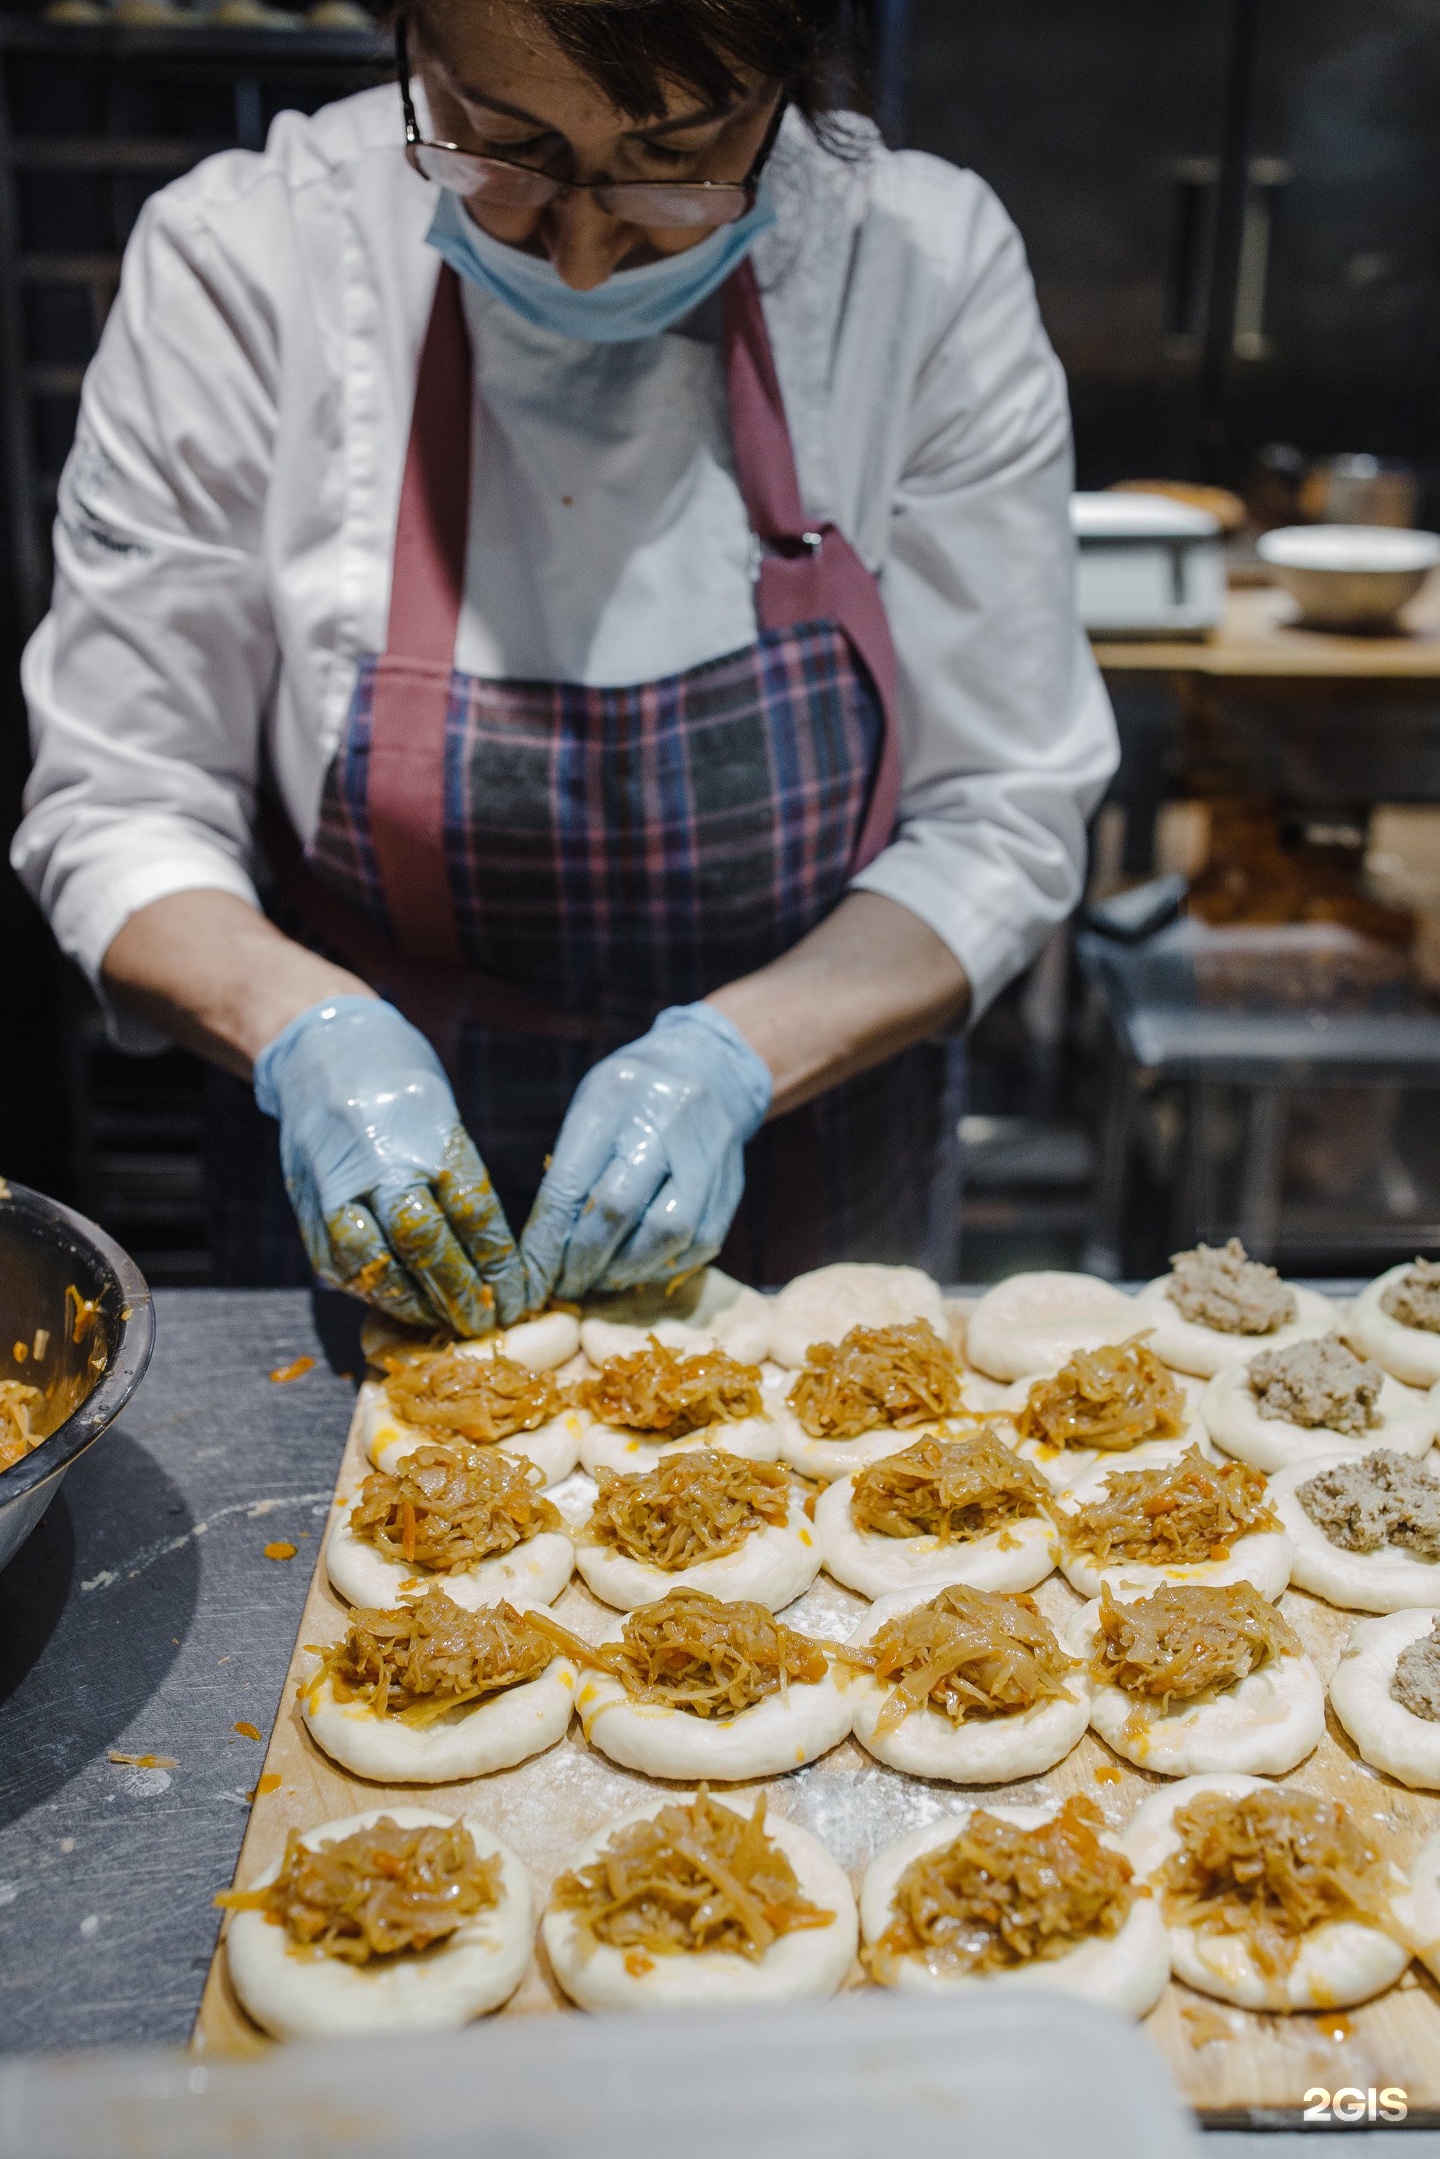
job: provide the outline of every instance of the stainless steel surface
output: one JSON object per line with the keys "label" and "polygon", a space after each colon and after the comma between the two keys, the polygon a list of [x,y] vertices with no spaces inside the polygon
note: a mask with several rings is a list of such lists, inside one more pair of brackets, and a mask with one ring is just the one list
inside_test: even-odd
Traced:
{"label": "stainless steel surface", "polygon": [[[0,1568],[14,1555],[44,1513],[71,1464],[99,1438],[132,1397],[149,1363],[155,1334],[149,1286],[128,1256],[93,1223],[57,1203],[20,1185],[0,1185],[0,1377],[35,1384],[74,1405],[61,1423],[28,1456],[0,1473]],[[94,1328],[77,1328],[70,1290],[98,1307]]]}

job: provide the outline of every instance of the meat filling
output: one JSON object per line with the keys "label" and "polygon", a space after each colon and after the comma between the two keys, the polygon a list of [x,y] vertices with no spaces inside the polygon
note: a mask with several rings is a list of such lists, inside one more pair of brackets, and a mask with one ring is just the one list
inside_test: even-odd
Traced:
{"label": "meat filling", "polygon": [[565,1402],[551,1375],[537,1373],[499,1354],[481,1359],[454,1347],[406,1364],[386,1381],[386,1394],[393,1414],[407,1424],[476,1443],[494,1443],[535,1429],[560,1414]]}
{"label": "meat filling", "polygon": [[719,1721],[728,1720],[795,1683],[814,1684],[825,1678],[829,1668],[823,1645],[780,1624],[762,1604],[746,1600],[725,1601],[693,1588],[679,1587],[627,1616],[620,1641],[592,1645],[571,1634],[547,1613],[534,1616],[554,1646],[578,1661],[618,1678],[631,1698]]}
{"label": "meat filling", "polygon": [[1166,1292],[1187,1321],[1225,1333],[1260,1337],[1294,1321],[1297,1309],[1294,1294],[1270,1266],[1249,1260],[1240,1241],[1232,1237],[1223,1249],[1200,1244],[1196,1249],[1172,1256],[1172,1274]]}
{"label": "meat filling", "polygon": [[946,1544],[973,1541],[1048,1508],[1049,1488],[1028,1464],[987,1431],[968,1441],[944,1441],[928,1435],[901,1452],[864,1467],[853,1478],[851,1513],[855,1528],[895,1539],[931,1535]]}
{"label": "meat filling", "polygon": [[1336,1547],[1359,1553],[1377,1552],[1388,1546],[1407,1550],[1426,1563],[1440,1560],[1440,1480],[1414,1461],[1391,1450],[1377,1449],[1358,1461],[1336,1464],[1298,1486],[1296,1497],[1310,1519]]}
{"label": "meat filling", "polygon": [[496,1449],[460,1441],[424,1444],[398,1464],[395,1472],[368,1475],[349,1519],[354,1536],[375,1546],[386,1558],[453,1574],[472,1569],[543,1532],[564,1527],[557,1509],[538,1489],[543,1473],[534,1465]]}
{"label": "meat filling", "polygon": [[1308,1429],[1323,1427],[1358,1436],[1382,1423],[1377,1405],[1385,1374],[1378,1365],[1360,1360],[1336,1338],[1321,1338],[1258,1354],[1249,1365],[1249,1383],[1262,1417],[1283,1420]]}
{"label": "meat filling", "polygon": [[920,1605],[885,1622],[865,1644],[848,1645],[839,1653],[845,1663],[868,1672],[894,1689],[876,1724],[878,1737],[895,1731],[911,1713],[930,1708],[958,1727],[969,1719],[1017,1715],[1051,1699],[1073,1699],[1065,1682],[1077,1663],[1063,1652],[1051,1627],[1028,1595],[1008,1595],[952,1585]]}
{"label": "meat filling", "polygon": [[458,1707],[539,1678],[556,1656],[556,1647],[533,1623],[531,1615],[518,1613],[507,1603],[470,1612],[458,1605],[435,1584],[418,1603],[392,1610],[355,1609],[345,1639],[322,1653],[322,1673],[338,1702],[365,1701],[377,1715],[388,1715],[422,1727]]}
{"label": "meat filling", "polygon": [[789,1512],[792,1481],[782,1465],[757,1463],[715,1449],[663,1457],[651,1471],[622,1476],[601,1466],[597,1472],[598,1496],[585,1533],[589,1542],[610,1547],[626,1557],[667,1572],[676,1572],[739,1549],[751,1533],[786,1524]]}
{"label": "meat filling", "polygon": [[272,1885],[251,1892],[224,1892],[215,1902],[231,1910],[260,1910],[271,1923],[283,1925],[295,1946],[356,1965],[424,1950],[450,1937],[477,1913],[497,1906],[504,1891],[500,1858],[481,1859],[463,1821],[406,1829],[384,1816],[370,1827],[311,1851],[291,1829],[279,1873]]}
{"label": "meat filling", "polygon": [[714,1349],[685,1357],[668,1349],[652,1336],[643,1350],[607,1361],[595,1378],[579,1382],[573,1390],[573,1400],[603,1423],[643,1433],[658,1440],[681,1438],[719,1423],[759,1416],[763,1411],[759,1370]]}
{"label": "meat filling", "polygon": [[617,1829],[594,1861],[557,1879],[552,1896],[553,1908],[573,1912],[595,1940],[640,1957],[726,1952],[757,1962],[784,1933],[828,1925],[835,1915],[806,1900],[789,1859],[765,1832],[766,1798],[758,1796],[749,1819],[714,1801],[703,1786],[694,1801],[667,1806],[655,1817]]}
{"label": "meat filling", "polygon": [[1211,1464],[1192,1446],[1178,1463],[1164,1467],[1112,1473],[1105,1479],[1103,1496],[1062,1517],[1063,1532],[1071,1549],[1092,1554],[1096,1565],[1103,1568],[1128,1559],[1158,1566],[1228,1560],[1236,1541],[1252,1532],[1276,1530],[1281,1526],[1266,1502],[1266,1478],[1243,1463]]}
{"label": "meat filling", "polygon": [[787,1400],[805,1432],[814,1439],[845,1439],[885,1426],[903,1428],[964,1413],[959,1359],[924,1319],[880,1328],[853,1327],[839,1345],[813,1343]]}
{"label": "meat filling", "polygon": [[1069,1446],[1121,1452],[1145,1441],[1178,1437],[1185,1429],[1185,1401],[1179,1385],[1147,1345],[1140,1341],[1076,1353],[1052,1379],[1036,1381],[1015,1423],[1019,1436],[1058,1449]]}
{"label": "meat filling", "polygon": [[1088,1939],[1114,1936],[1123,1926],[1137,1894],[1129,1861],[1099,1839],[1104,1820],[1094,1802],[1076,1795],[1046,1824],[1026,1830],[978,1808],[951,1842],[916,1857],[901,1875],[893,1897],[894,1920],[870,1953],[871,1966],[883,1980],[898,1959],[917,1956],[937,1975],[995,1972],[1062,1957]]}
{"label": "meat filling", "polygon": [[1117,1603],[1107,1583],[1101,1590],[1098,1639],[1088,1668],[1094,1680],[1146,1698],[1159,1699],[1167,1710],[1171,1701],[1188,1702],[1211,1690],[1231,1686],[1281,1655],[1300,1655],[1300,1643],[1274,1606],[1247,1581],[1228,1585],[1164,1584],[1150,1596],[1133,1602]]}
{"label": "meat filling", "polygon": [[1418,1258],[1413,1267],[1399,1280],[1391,1284],[1383,1293],[1380,1301],[1382,1310],[1399,1324],[1440,1334],[1440,1263]]}
{"label": "meat filling", "polygon": [[0,1381],[0,1472],[13,1466],[40,1444],[44,1435],[34,1429],[34,1407],[41,1399],[41,1391],[35,1387],[18,1381]]}
{"label": "meat filling", "polygon": [[1408,1645],[1399,1655],[1389,1689],[1390,1696],[1402,1707],[1428,1722],[1440,1723],[1440,1617],[1432,1623],[1431,1632]]}
{"label": "meat filling", "polygon": [[1307,1934],[1327,1922],[1348,1921],[1390,1929],[1393,1925],[1384,1859],[1344,1805],[1294,1788],[1273,1786],[1233,1798],[1214,1791],[1199,1794],[1177,1810],[1173,1822],[1182,1842],[1160,1871],[1163,1908],[1167,1923],[1242,1938],[1260,1972],[1280,1976],[1292,1969]]}

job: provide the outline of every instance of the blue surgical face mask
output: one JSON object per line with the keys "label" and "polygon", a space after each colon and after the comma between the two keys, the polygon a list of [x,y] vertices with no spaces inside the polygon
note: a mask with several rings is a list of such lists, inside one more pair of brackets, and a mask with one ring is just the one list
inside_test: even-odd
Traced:
{"label": "blue surgical face mask", "polygon": [[617,271],[591,292],[567,287],[550,261],[501,242],[478,227],[455,195],[442,189],[426,240],[459,275],[505,302],[530,324],[566,338],[599,343],[625,343],[657,336],[685,317],[725,281],[776,217],[763,182],[755,204],[742,219],[719,229],[688,250],[636,269]]}

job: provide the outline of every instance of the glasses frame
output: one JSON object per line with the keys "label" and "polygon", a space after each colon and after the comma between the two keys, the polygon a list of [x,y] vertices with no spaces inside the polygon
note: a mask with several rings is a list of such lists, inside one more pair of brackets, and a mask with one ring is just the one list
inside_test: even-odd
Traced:
{"label": "glasses frame", "polygon": [[[626,217],[623,205],[627,191],[658,193],[692,201],[719,194],[744,196],[744,208],[733,218],[719,220],[711,229],[717,230],[747,214],[754,206],[763,173],[774,148],[789,100],[782,92],[766,135],[746,177],[740,181],[582,181],[558,179],[520,162],[466,149],[459,145],[423,137],[411,94],[407,16],[401,11],[395,23],[395,63],[403,110],[407,158],[418,172],[414,151],[425,148],[464,158],[476,166],[523,174],[548,186],[551,192],[532,206],[541,210],[562,196],[575,193],[591,194],[605,213]],[[701,230],[703,220],[691,225],[664,229]],[[641,216],[632,221],[643,226],[647,221]]]}

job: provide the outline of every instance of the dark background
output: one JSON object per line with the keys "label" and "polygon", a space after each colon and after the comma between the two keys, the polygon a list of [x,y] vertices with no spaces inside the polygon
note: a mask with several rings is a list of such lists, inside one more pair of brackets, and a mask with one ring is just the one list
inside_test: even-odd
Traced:
{"label": "dark background", "polygon": [[[1070,375],[1081,485],[1159,474],[1249,485],[1265,444],[1287,442],[1309,456],[1358,449],[1409,460],[1422,476],[1422,523],[1440,524],[1440,128],[1440,0],[1004,0],[870,0],[882,10],[883,110],[891,136],[980,170],[1018,221],[1030,251],[1045,320]],[[36,51],[12,14],[6,34],[0,148],[0,362],[9,453],[0,588],[0,836],[13,831],[28,754],[16,675],[19,644],[46,582],[45,533],[83,369],[113,285],[114,261],[144,194],[167,174],[135,163],[125,144],[168,147],[172,170],[225,141],[259,146],[274,109],[312,106],[376,76],[363,36],[57,31]],[[8,995],[0,1042],[0,1168],[74,1202],[115,1230],[158,1282],[206,1281],[195,1067],[179,1055],[135,1063],[107,1051],[87,996],[58,961],[38,917],[6,868],[0,871],[0,943]],[[1119,792],[1145,813],[1131,818],[1130,868],[1143,869],[1148,816],[1166,787],[1170,716],[1151,698],[1129,696],[1120,707],[1127,754]],[[1015,997],[979,1045],[974,1105],[982,1110],[1014,1101]],[[35,164],[35,145],[107,142],[130,164],[108,172]],[[1259,277],[1253,244],[1262,227],[1268,251]]]}

